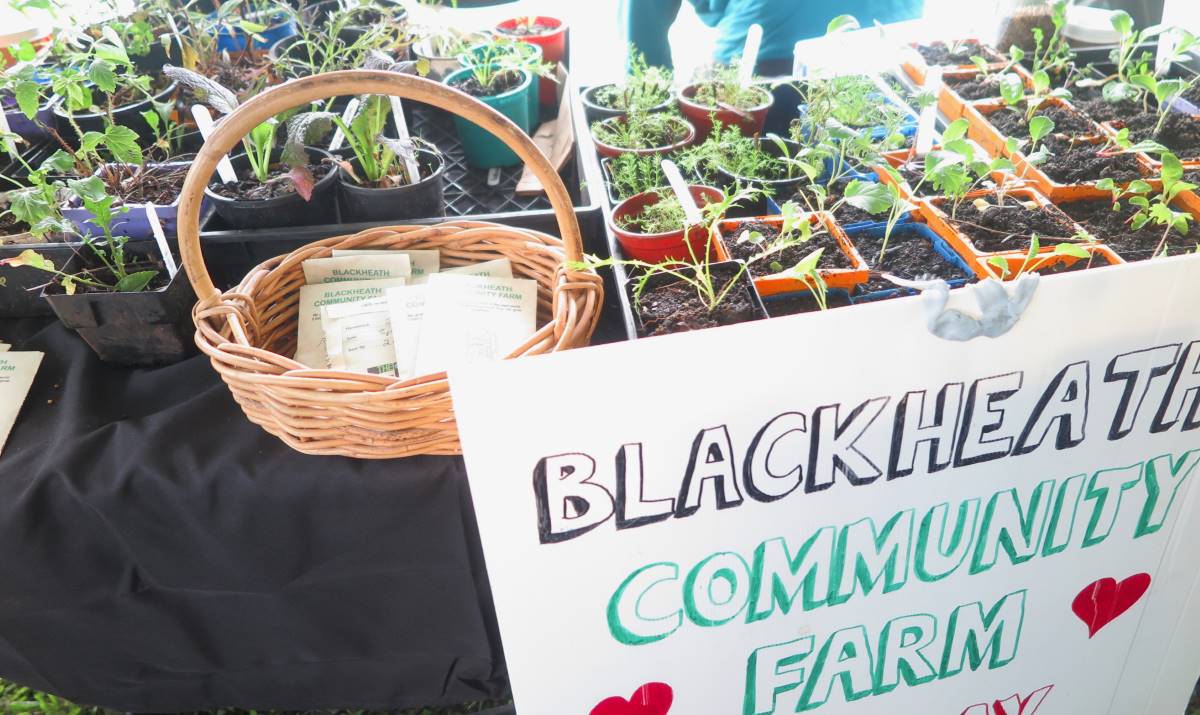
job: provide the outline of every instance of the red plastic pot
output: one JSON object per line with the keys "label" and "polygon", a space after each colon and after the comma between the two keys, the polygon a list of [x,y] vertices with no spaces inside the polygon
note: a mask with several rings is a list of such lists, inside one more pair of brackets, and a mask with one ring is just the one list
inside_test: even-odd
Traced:
{"label": "red plastic pot", "polygon": [[[695,127],[686,119],[679,117],[678,119],[682,126],[686,127],[686,133],[682,139],[672,144],[656,147],[633,149],[619,147],[607,144],[597,139],[593,132],[593,140],[597,153],[604,157],[616,157],[622,154],[653,155],[671,153],[691,145],[696,138],[697,132]],[[622,122],[628,121],[626,115],[604,119],[603,123]]]}
{"label": "red plastic pot", "polygon": [[[544,61],[558,65],[564,61],[566,54],[566,46],[567,26],[565,22],[556,18],[545,16],[536,16],[531,18],[521,17],[508,19],[497,24],[494,34],[534,44],[542,48]],[[557,97],[556,81],[544,78],[540,80],[539,97],[541,105],[555,105]],[[530,35],[516,35],[511,32],[523,21],[533,20],[534,23],[554,28],[543,33]]]}
{"label": "red plastic pot", "polygon": [[[708,230],[701,226],[693,226],[689,228],[686,243],[683,228],[674,231],[652,234],[637,233],[622,228],[619,222],[621,218],[637,215],[646,207],[655,204],[663,197],[655,190],[633,196],[621,203],[614,209],[609,226],[616,236],[626,257],[653,263],[658,263],[667,260],[691,261],[693,256],[704,257],[709,234]],[[693,185],[689,189],[696,203],[702,206],[725,198],[723,192],[713,187]],[[688,243],[692,246],[689,252]]]}
{"label": "red plastic pot", "polygon": [[744,136],[753,136],[761,134],[768,112],[774,101],[774,97],[771,92],[761,87],[756,87],[764,98],[762,103],[746,110],[735,110],[731,108],[713,108],[698,104],[693,99],[699,85],[693,84],[684,88],[677,98],[682,112],[697,130],[697,142],[703,142],[713,130],[713,116],[725,126],[736,125]]}

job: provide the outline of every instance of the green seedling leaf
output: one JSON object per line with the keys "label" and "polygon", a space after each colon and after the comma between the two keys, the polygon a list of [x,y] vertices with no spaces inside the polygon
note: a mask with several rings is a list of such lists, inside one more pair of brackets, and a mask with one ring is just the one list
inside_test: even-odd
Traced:
{"label": "green seedling leaf", "polygon": [[131,128],[121,125],[112,124],[107,127],[104,134],[104,143],[113,156],[119,161],[132,164],[141,164],[143,159],[136,132]]}
{"label": "green seedling leaf", "polygon": [[892,207],[892,197],[886,185],[880,183],[863,181],[855,179],[849,182],[846,186],[843,195],[847,203],[871,214],[878,214],[886,211]]}
{"label": "green seedling leaf", "polygon": [[90,65],[88,75],[90,81],[95,84],[97,88],[106,93],[111,93],[115,92],[117,84],[117,78],[112,64],[103,60],[97,60]]}
{"label": "green seedling leaf", "polygon": [[1052,254],[1062,256],[1067,256],[1084,259],[1088,259],[1092,256],[1087,250],[1077,244],[1065,242],[1056,245]]}
{"label": "green seedling leaf", "polygon": [[75,158],[60,148],[42,162],[39,168],[40,170],[56,174],[64,174],[73,170],[75,166]]}
{"label": "green seedling leaf", "polygon": [[1048,73],[1044,70],[1038,70],[1032,74],[1033,82],[1033,89],[1036,95],[1044,95],[1049,88],[1051,81]]}
{"label": "green seedling leaf", "polygon": [[163,73],[168,77],[191,90],[198,100],[208,105],[221,114],[231,114],[239,104],[235,94],[220,84],[196,72],[168,64],[163,66]]}
{"label": "green seedling leaf", "polygon": [[6,265],[12,267],[30,267],[45,271],[54,271],[55,267],[52,261],[46,258],[36,251],[31,249],[26,249],[16,256],[11,258],[0,260],[0,265]]}
{"label": "green seedling leaf", "polygon": [[69,179],[67,183],[70,191],[84,201],[100,202],[107,198],[106,189],[103,180],[95,176],[82,179]]}
{"label": "green seedling leaf", "polygon": [[146,289],[151,280],[157,275],[157,271],[151,270],[146,270],[129,274],[120,279],[115,286],[115,292],[140,292]]}
{"label": "green seedling leaf", "polygon": [[963,139],[966,135],[969,128],[969,121],[964,118],[959,118],[949,124],[942,133],[943,143],[944,146],[950,143]]}
{"label": "green seedling leaf", "polygon": [[1055,126],[1054,122],[1048,117],[1040,115],[1032,118],[1029,122],[1029,128],[1032,142],[1036,143],[1048,135],[1054,130]]}
{"label": "green seedling leaf", "polygon": [[1116,10],[1111,14],[1110,19],[1111,24],[1114,29],[1123,36],[1130,34],[1133,27],[1133,20],[1129,13],[1123,10]]}
{"label": "green seedling leaf", "polygon": [[20,110],[29,119],[34,119],[40,107],[41,95],[40,87],[36,82],[30,81],[21,81],[14,89],[14,96]]}
{"label": "green seedling leaf", "polygon": [[849,14],[842,14],[832,19],[828,24],[826,30],[827,35],[848,31],[860,29],[861,26],[857,18]]}
{"label": "green seedling leaf", "polygon": [[1014,106],[1020,104],[1024,97],[1025,91],[1024,83],[1020,77],[1011,73],[1004,73],[1000,79],[1000,91],[1002,99],[1009,105]]}

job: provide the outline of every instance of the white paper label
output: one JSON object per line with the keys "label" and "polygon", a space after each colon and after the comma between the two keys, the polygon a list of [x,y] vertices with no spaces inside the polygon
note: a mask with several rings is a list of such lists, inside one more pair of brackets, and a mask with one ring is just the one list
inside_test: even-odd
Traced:
{"label": "white paper label", "polygon": [[8,436],[15,423],[19,411],[31,386],[43,356],[42,352],[9,352],[6,344],[0,351],[0,403],[0,451],[2,451]]}
{"label": "white paper label", "polygon": [[[417,350],[421,334],[421,325],[424,313],[426,285],[411,285],[402,288],[388,289],[387,294],[391,317],[397,376],[404,380],[416,376]],[[447,269],[442,274],[500,278],[512,278],[510,261],[506,258]]]}
{"label": "white paper label", "polygon": [[395,357],[388,300],[384,297],[357,302],[328,305],[321,308],[322,324],[330,367],[334,369],[378,375],[395,375]]}
{"label": "white paper label", "polygon": [[431,276],[426,288],[426,302],[417,351],[416,369],[419,374],[431,374],[454,367],[502,359],[519,346],[536,328],[537,282],[529,279],[503,279],[441,273]]}
{"label": "white paper label", "polygon": [[321,308],[328,305],[355,302],[382,297],[387,289],[406,285],[406,278],[322,284],[301,287],[299,303],[297,349],[294,359],[310,368],[321,369],[329,367],[321,324]]}

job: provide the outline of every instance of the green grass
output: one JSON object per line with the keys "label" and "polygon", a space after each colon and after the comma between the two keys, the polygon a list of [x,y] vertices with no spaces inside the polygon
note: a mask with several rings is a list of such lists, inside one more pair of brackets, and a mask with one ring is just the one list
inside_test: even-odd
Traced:
{"label": "green grass", "polygon": [[[7,715],[125,715],[118,712],[98,707],[77,705],[52,695],[45,694],[0,679],[0,713]],[[472,702],[450,707],[423,707],[391,712],[387,715],[467,715],[504,704],[512,700]],[[282,715],[302,712],[302,715],[374,715],[369,711],[353,710],[299,711],[252,711],[236,709],[213,710],[206,715]]]}

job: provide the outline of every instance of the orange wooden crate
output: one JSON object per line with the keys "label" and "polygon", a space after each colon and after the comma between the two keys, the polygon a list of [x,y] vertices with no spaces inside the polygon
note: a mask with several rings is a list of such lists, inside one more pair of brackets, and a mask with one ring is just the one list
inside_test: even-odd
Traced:
{"label": "orange wooden crate", "polygon": [[[949,216],[939,206],[946,200],[940,199],[923,199],[917,202],[919,213],[933,230],[944,239],[966,260],[978,277],[983,278],[994,277],[993,270],[987,266],[987,260],[995,255],[1013,253],[1009,251],[987,252],[977,249],[967,236],[963,234],[951,224]],[[1028,201],[1033,201],[1042,206],[1053,205],[1048,199],[1032,188],[1024,187],[1008,190],[1006,195]],[[995,190],[981,190],[969,193],[963,201],[969,201],[982,197],[995,195]],[[1042,246],[1041,254],[1053,251],[1052,245]],[[1075,232],[1082,232],[1082,227],[1074,223]]]}
{"label": "orange wooden crate", "polygon": [[[924,84],[925,78],[930,68],[928,64],[916,49],[921,44],[947,44],[943,42],[915,43],[910,43],[904,54],[902,68],[909,77],[919,85]],[[987,65],[988,70],[1000,69],[1009,64],[998,51],[977,38],[971,37],[956,41],[960,42],[974,42],[980,45],[985,54],[990,56],[985,59],[992,59],[996,60]],[[944,66],[945,71],[978,69],[973,64]]]}
{"label": "orange wooden crate", "polygon": [[[810,223],[819,224],[834,237],[843,252],[853,264],[853,268],[835,269],[821,269],[820,274],[829,288],[851,289],[869,279],[869,270],[867,264],[843,230],[828,212],[810,213]],[[761,296],[768,296],[785,293],[809,290],[810,286],[806,281],[790,277],[778,276],[754,277],[754,282]],[[756,218],[726,219],[718,225],[721,235],[734,238],[732,233],[745,221],[760,221],[778,229],[782,224],[783,219],[780,215]],[[723,260],[729,260],[729,255],[722,242],[718,242],[718,252]]]}

